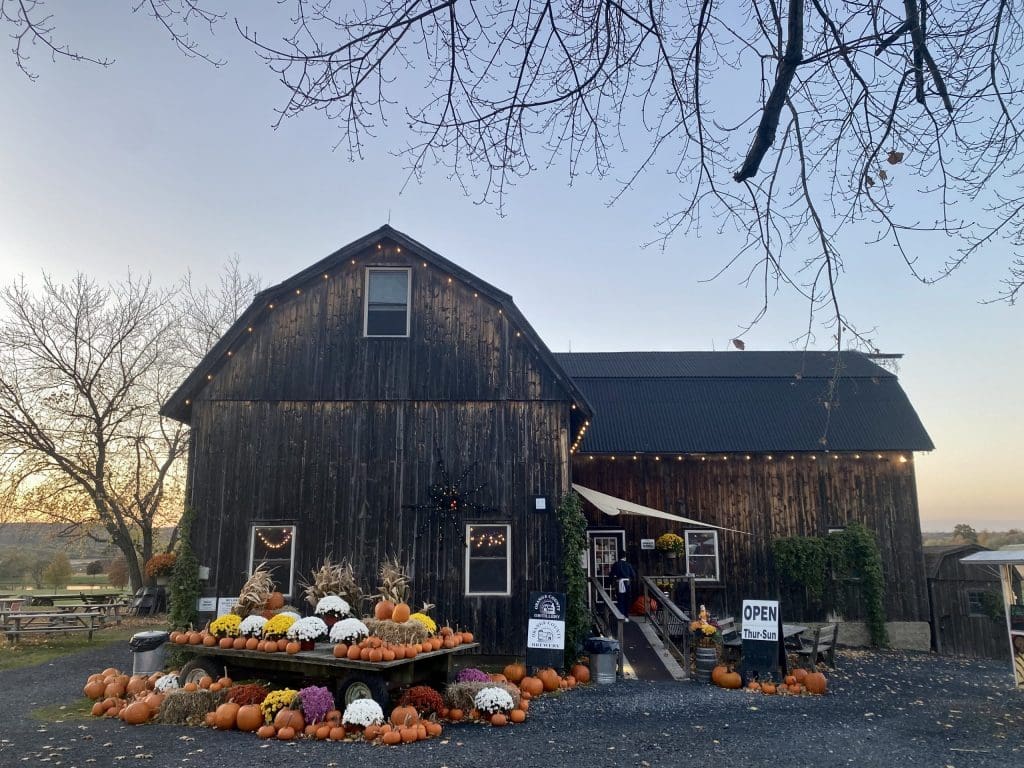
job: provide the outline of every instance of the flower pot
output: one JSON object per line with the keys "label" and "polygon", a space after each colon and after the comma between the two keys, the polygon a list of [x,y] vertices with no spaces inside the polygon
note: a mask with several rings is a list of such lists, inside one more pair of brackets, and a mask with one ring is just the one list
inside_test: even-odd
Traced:
{"label": "flower pot", "polygon": [[718,648],[715,646],[708,647],[698,646],[696,649],[696,668],[694,678],[698,683],[711,683],[711,674],[718,661]]}
{"label": "flower pot", "polygon": [[676,560],[678,557],[678,552],[674,551],[668,551],[666,554],[666,558],[670,560]]}
{"label": "flower pot", "polygon": [[329,629],[339,620],[338,617],[331,615],[324,615],[320,617],[324,622]]}
{"label": "flower pot", "polygon": [[315,641],[311,640],[301,640],[300,643],[300,651],[313,651],[315,648]]}

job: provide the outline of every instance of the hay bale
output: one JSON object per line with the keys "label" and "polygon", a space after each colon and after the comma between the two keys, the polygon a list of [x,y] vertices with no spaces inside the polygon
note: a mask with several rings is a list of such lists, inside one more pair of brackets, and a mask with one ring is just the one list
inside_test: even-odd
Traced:
{"label": "hay bale", "polygon": [[182,725],[199,725],[203,723],[207,713],[213,711],[226,700],[227,695],[225,691],[212,692],[208,690],[202,690],[190,692],[179,689],[169,692],[162,703],[156,719],[162,723]]}
{"label": "hay bale", "polygon": [[390,620],[365,619],[364,621],[371,635],[376,636],[391,644],[404,644],[421,643],[428,638],[429,634],[426,628],[419,621],[408,621],[400,624]]}
{"label": "hay bale", "polygon": [[444,695],[446,705],[451,708],[458,708],[468,712],[475,707],[474,699],[477,693],[484,688],[496,687],[505,689],[512,696],[514,708],[518,706],[520,699],[520,692],[518,687],[510,683],[486,682],[473,682],[451,683],[446,687]]}

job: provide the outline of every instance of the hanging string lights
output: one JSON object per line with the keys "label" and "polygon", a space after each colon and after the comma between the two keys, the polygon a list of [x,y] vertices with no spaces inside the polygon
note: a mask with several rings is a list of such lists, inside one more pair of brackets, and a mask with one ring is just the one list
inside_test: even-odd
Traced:
{"label": "hanging string lights", "polygon": [[272,540],[265,531],[270,531],[274,529],[256,528],[256,535],[263,546],[272,551],[278,551],[285,548],[291,543],[292,537],[292,532],[290,528],[284,528],[280,529],[281,538],[276,541]]}

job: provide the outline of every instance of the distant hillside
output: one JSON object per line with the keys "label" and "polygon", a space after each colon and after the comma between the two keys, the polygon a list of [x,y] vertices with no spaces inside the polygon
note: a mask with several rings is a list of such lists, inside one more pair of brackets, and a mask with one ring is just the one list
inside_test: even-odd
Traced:
{"label": "distant hillside", "polygon": [[[15,549],[24,550],[38,556],[64,551],[72,559],[106,560],[116,558],[120,552],[113,545],[101,543],[107,538],[106,531],[98,525],[90,532],[101,541],[96,541],[79,531],[70,536],[61,534],[67,529],[65,525],[45,523],[0,523],[0,551]],[[165,545],[171,534],[172,528],[163,528],[156,531],[157,549]]]}
{"label": "distant hillside", "polygon": [[[983,530],[975,532],[978,544],[991,549],[999,549],[1003,547],[1014,545],[1024,545],[1024,531],[1017,529],[1011,529],[1007,531],[993,531]],[[974,543],[967,539],[958,536],[951,532],[922,532],[922,539],[925,546],[947,545],[965,543]]]}

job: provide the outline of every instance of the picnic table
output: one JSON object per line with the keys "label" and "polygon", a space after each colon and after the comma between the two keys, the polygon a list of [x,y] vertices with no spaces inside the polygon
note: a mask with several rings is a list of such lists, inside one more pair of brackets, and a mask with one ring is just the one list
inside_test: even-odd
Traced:
{"label": "picnic table", "polygon": [[86,632],[91,642],[94,631],[103,628],[106,624],[106,615],[99,612],[55,612],[18,612],[5,614],[0,629],[11,643],[17,642],[22,635],[38,635],[61,634],[72,632]]}
{"label": "picnic table", "polygon": [[83,592],[76,593],[33,594],[27,595],[31,606],[46,606],[53,607],[57,601],[78,601],[87,605],[102,605],[116,602],[124,596],[122,592],[105,591]]}

